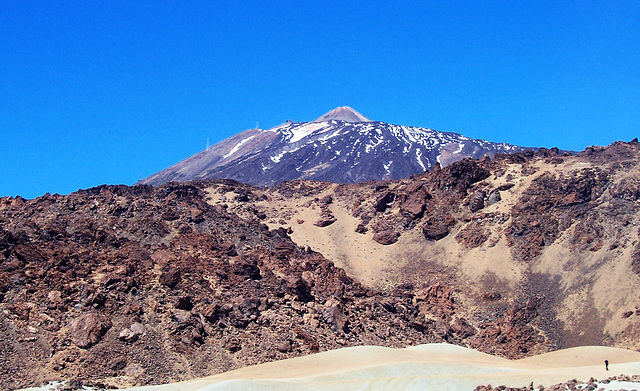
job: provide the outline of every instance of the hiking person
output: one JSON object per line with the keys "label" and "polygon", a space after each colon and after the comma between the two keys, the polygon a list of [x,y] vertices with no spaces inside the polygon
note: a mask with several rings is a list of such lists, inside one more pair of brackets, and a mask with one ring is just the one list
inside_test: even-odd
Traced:
{"label": "hiking person", "polygon": [[605,361],[605,369],[608,371],[609,362],[606,358]]}

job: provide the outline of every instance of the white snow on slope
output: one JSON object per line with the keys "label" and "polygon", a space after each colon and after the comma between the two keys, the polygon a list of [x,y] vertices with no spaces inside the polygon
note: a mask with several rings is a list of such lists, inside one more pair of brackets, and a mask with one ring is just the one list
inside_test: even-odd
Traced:
{"label": "white snow on slope", "polygon": [[417,149],[416,152],[416,159],[419,165],[422,167],[423,171],[425,171],[426,173],[427,170],[425,166],[422,161],[422,151],[419,149]]}
{"label": "white snow on slope", "polygon": [[242,145],[243,145],[255,137],[256,136],[252,136],[242,140],[231,149],[228,153],[223,156],[225,159],[229,157],[238,151]]}
{"label": "white snow on slope", "polygon": [[291,143],[298,141],[314,132],[327,126],[327,123],[309,123],[302,126],[292,128],[291,133],[292,137],[287,142]]}
{"label": "white snow on slope", "polygon": [[394,161],[389,161],[389,163],[387,164],[383,164],[383,166],[386,172],[386,175],[390,175],[390,168],[393,162]]}

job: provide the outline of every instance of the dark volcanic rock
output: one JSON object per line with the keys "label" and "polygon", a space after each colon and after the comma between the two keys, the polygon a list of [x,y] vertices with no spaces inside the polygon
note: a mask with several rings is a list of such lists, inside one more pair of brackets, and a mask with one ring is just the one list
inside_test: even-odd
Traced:
{"label": "dark volcanic rock", "polygon": [[474,192],[470,200],[470,208],[471,212],[475,212],[479,210],[484,208],[484,200],[486,195],[485,195],[484,191],[478,191]]}

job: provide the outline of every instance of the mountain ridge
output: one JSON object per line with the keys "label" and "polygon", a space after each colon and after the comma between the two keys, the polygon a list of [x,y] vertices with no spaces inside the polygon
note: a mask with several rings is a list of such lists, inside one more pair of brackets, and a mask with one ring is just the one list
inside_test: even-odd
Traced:
{"label": "mountain ridge", "polygon": [[333,110],[311,122],[287,122],[267,130],[250,129],[233,136],[170,167],[144,179],[139,183],[157,185],[171,181],[226,178],[257,186],[272,186],[287,180],[304,179],[323,180],[340,183],[355,183],[369,180],[400,179],[432,169],[437,164],[444,166],[468,157],[478,158],[495,154],[521,151],[527,148],[504,143],[496,143],[469,138],[456,133],[442,132],[427,128],[389,124],[384,122],[370,120],[346,105]]}

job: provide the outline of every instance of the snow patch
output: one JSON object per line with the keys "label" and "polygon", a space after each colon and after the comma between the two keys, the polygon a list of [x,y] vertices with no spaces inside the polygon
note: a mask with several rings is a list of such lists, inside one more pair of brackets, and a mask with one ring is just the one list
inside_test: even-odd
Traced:
{"label": "snow patch", "polygon": [[270,159],[272,161],[275,163],[279,163],[281,159],[286,153],[287,152],[281,152],[281,153],[275,156],[271,156]]}
{"label": "snow patch", "polygon": [[242,140],[231,149],[228,153],[223,156],[223,159],[225,159],[237,152],[240,148],[243,145],[255,137],[255,136],[255,135]]}
{"label": "snow patch", "polygon": [[310,123],[303,126],[298,127],[294,127],[291,131],[292,137],[287,141],[290,143],[296,142],[316,131],[325,127],[327,125],[324,123]]}
{"label": "snow patch", "polygon": [[376,137],[375,141],[371,140],[373,141],[369,143],[365,146],[365,152],[368,153],[373,149],[375,148],[383,142],[383,138],[381,137],[377,138]]}
{"label": "snow patch", "polygon": [[417,149],[416,152],[416,159],[418,163],[422,168],[425,173],[427,170],[425,166],[422,161],[422,151],[419,149]]}
{"label": "snow patch", "polygon": [[390,175],[390,168],[393,162],[394,161],[389,161],[389,163],[387,164],[383,164],[383,166],[386,172],[386,175]]}

